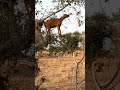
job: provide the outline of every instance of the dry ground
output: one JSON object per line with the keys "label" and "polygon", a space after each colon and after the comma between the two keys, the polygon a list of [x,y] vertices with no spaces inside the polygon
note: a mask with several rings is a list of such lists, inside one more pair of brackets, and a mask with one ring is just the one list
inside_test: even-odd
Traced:
{"label": "dry ground", "polygon": [[[104,84],[108,83],[109,79],[110,81],[113,76],[116,70],[116,68],[119,66],[117,66],[119,61],[118,58],[112,57],[106,57],[102,58],[97,58],[99,59],[95,62],[98,63],[102,63],[105,65],[102,67],[103,71],[99,72],[95,71],[99,69],[98,68],[97,66],[94,67],[95,73],[96,78],[98,82],[100,85],[104,85]],[[94,82],[93,83],[93,78],[92,78],[90,70],[89,71],[86,67],[86,71],[84,72],[86,72],[85,77],[86,75],[86,90],[97,90],[97,88]],[[117,77],[109,87],[108,90],[120,90],[120,83],[117,84],[116,83],[119,82],[120,80],[120,71],[117,76]],[[110,89],[114,84],[115,86],[115,84],[117,85],[113,88],[111,89]]]}
{"label": "dry ground", "polygon": [[[50,56],[47,54],[45,53],[48,53],[44,51],[43,57],[39,58],[40,57],[36,55],[36,56],[38,59],[38,67],[41,69],[42,73],[41,75],[45,77],[45,82],[39,87],[42,88],[49,90],[76,90],[76,85],[77,85],[78,90],[85,90],[84,86],[85,70],[85,58],[82,60],[81,60],[84,55],[84,51],[80,50],[76,50],[78,51],[75,51],[74,55],[67,54],[63,56],[60,56],[56,57]],[[39,83],[40,76],[39,75],[36,79],[36,85],[40,84]],[[76,62],[78,62],[81,61],[79,65],[78,64],[78,70],[75,68],[77,68],[76,65],[77,66]],[[76,75],[76,70],[77,70],[77,74]],[[77,81],[76,79],[77,77]],[[79,83],[77,84],[75,83]]]}

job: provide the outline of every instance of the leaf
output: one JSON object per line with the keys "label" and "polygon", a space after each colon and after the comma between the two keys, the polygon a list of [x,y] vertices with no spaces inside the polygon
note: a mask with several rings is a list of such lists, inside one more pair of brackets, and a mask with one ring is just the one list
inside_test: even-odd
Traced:
{"label": "leaf", "polygon": [[82,13],[80,11],[76,13],[76,15],[80,15]]}
{"label": "leaf", "polygon": [[64,4],[64,0],[61,0],[62,7]]}
{"label": "leaf", "polygon": [[77,18],[78,26],[81,26],[81,21],[78,19]]}
{"label": "leaf", "polygon": [[54,3],[58,1],[54,0],[52,2]]}

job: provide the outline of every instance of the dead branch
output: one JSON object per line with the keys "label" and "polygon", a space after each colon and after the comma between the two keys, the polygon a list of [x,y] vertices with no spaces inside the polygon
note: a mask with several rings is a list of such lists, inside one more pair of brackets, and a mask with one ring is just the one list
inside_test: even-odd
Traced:
{"label": "dead branch", "polygon": [[85,53],[79,62],[76,62],[75,60],[76,66],[76,90],[77,90],[78,87],[79,89],[77,80],[78,76],[78,69],[79,65],[83,60],[85,56]]}

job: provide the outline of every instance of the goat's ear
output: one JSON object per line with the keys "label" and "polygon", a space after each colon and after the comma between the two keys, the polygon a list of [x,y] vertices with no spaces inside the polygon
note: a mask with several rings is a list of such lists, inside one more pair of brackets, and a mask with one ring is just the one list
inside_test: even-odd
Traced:
{"label": "goat's ear", "polygon": [[64,14],[64,16],[67,16],[67,14]]}

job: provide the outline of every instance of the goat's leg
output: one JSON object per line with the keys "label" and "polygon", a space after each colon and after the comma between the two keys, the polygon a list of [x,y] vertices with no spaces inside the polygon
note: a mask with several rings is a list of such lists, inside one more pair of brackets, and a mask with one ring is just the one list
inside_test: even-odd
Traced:
{"label": "goat's leg", "polygon": [[60,26],[57,26],[58,30],[58,34],[61,35],[61,33]]}
{"label": "goat's leg", "polygon": [[47,30],[47,34],[50,35],[50,28],[48,26]]}

